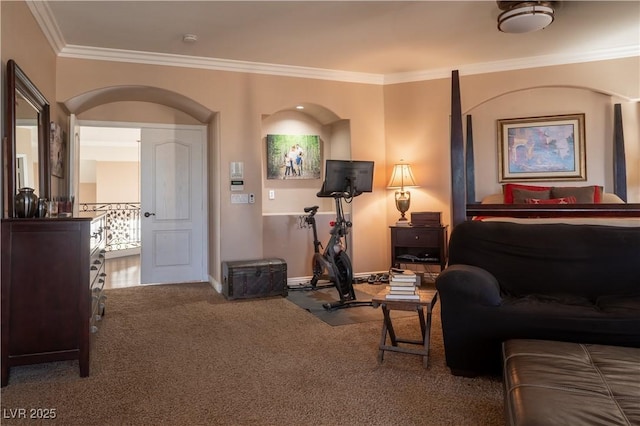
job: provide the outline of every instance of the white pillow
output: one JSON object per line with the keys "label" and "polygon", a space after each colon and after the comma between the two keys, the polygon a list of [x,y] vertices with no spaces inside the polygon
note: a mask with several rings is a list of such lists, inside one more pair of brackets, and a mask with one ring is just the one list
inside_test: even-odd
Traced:
{"label": "white pillow", "polygon": [[618,196],[616,194],[603,192],[601,200],[601,203],[614,204],[624,204],[624,201]]}
{"label": "white pillow", "polygon": [[481,204],[504,204],[504,195],[501,193],[496,193],[498,194],[493,194],[483,197]]}

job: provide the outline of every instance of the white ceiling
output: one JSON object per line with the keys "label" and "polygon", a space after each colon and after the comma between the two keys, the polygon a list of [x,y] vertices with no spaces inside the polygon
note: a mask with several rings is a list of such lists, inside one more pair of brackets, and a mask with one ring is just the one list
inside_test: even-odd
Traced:
{"label": "white ceiling", "polygon": [[[51,0],[45,1],[27,0],[28,5],[57,53],[61,56],[265,73],[381,84],[448,77],[453,69],[460,69],[460,75],[640,55],[640,1],[565,1],[556,3],[556,21],[542,31],[524,34],[506,34],[498,31],[496,21],[500,11],[495,1],[175,1]],[[83,161],[138,161],[139,130],[104,128],[83,128]],[[183,42],[184,34],[197,34],[198,42],[190,44]]]}
{"label": "white ceiling", "polygon": [[[523,34],[507,34],[497,31],[496,20],[500,11],[495,1],[103,1],[27,1],[59,56],[166,64],[368,82],[380,84],[448,76],[453,68],[465,74],[640,55],[640,2],[636,0],[624,1],[563,1],[557,6],[555,22],[544,30]],[[191,44],[183,43],[182,38],[186,33],[198,35],[198,42]]]}

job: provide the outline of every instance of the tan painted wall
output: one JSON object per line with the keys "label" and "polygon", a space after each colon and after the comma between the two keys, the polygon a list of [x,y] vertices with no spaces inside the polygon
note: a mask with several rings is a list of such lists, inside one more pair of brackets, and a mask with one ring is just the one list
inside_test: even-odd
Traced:
{"label": "tan painted wall", "polygon": [[[58,63],[58,100],[63,101],[96,88],[124,85],[142,85],[162,88],[183,94],[217,113],[216,120],[220,124],[214,129],[210,143],[210,183],[213,209],[209,225],[216,230],[216,220],[220,220],[219,235],[211,240],[212,259],[210,263],[212,275],[218,277],[219,261],[258,258],[264,257],[262,212],[264,132],[262,119],[302,102],[317,104],[331,111],[341,120],[347,121],[351,142],[351,158],[373,160],[378,165],[376,176],[376,192],[361,196],[353,202],[354,221],[363,231],[354,233],[353,241],[354,263],[361,271],[376,270],[387,267],[387,235],[385,210],[381,208],[386,198],[384,167],[384,125],[382,87],[378,86],[304,79],[133,64],[104,62],[59,58]],[[230,161],[243,161],[245,165],[245,193],[256,193],[256,203],[251,205],[231,204],[228,178]],[[111,110],[109,116],[120,121],[129,119],[121,116],[114,117]],[[290,207],[289,211],[301,211],[301,207]],[[77,116],[83,120],[92,111]],[[91,119],[101,119],[95,114],[91,114]],[[318,188],[309,189],[316,193]]]}
{"label": "tan painted wall", "polygon": [[96,183],[80,183],[79,188],[79,203],[96,203]]}
{"label": "tan painted wall", "polygon": [[[1,1],[0,5],[2,9],[1,24],[0,50],[2,59],[2,87],[6,88],[6,65],[10,58],[14,60],[50,103],[50,119],[60,124],[64,127],[68,126],[63,110],[56,104],[56,55],[45,37],[26,4],[22,1]],[[64,189],[65,181],[52,175],[51,180],[51,196],[60,195]],[[5,103],[3,96],[2,109],[2,116],[4,117]],[[4,118],[2,122],[2,133],[4,136]]]}
{"label": "tan painted wall", "polygon": [[[349,134],[351,158],[375,160],[375,193],[359,197],[353,201],[353,247],[355,272],[382,270],[388,267],[389,226],[399,217],[392,202],[393,192],[385,189],[393,164],[402,158],[411,163],[420,187],[412,191],[413,198],[411,211],[442,211],[444,222],[449,223],[450,174],[449,149],[450,79],[382,86],[138,64],[56,58],[23,2],[2,2],[2,61],[13,57],[52,102],[54,118],[61,115],[56,104],[94,89],[122,85],[143,85],[175,91],[203,105],[215,113],[210,126],[209,158],[211,274],[219,280],[220,261],[263,257],[269,244],[265,236],[274,234],[271,229],[265,233],[263,215],[263,152],[264,118],[304,102],[320,105],[338,116],[341,127],[333,129]],[[461,77],[463,111],[473,114],[477,156],[484,160],[477,162],[479,191],[488,192],[497,189],[495,120],[506,116],[528,116],[584,111],[587,115],[587,134],[588,182],[610,184],[609,160],[598,161],[599,156],[607,157],[611,136],[611,103],[623,103],[627,149],[629,201],[640,202],[639,105],[614,96],[610,97],[571,87],[576,86],[617,93],[630,98],[640,99],[640,58],[625,59]],[[183,122],[190,117],[155,105],[106,105],[87,111],[81,118],[96,120]],[[254,205],[231,205],[228,178],[230,161],[245,161],[245,191],[255,193],[257,198]],[[542,86],[564,86],[560,89],[538,88]],[[526,95],[527,103],[518,102]]]}
{"label": "tan painted wall", "polygon": [[[640,116],[638,103],[627,99],[640,99],[640,57],[624,59],[468,76],[460,76],[462,112],[473,116],[474,147],[476,170],[476,194],[478,199],[487,194],[501,191],[498,179],[497,120],[504,118],[530,117],[581,112],[585,114],[587,170],[587,180],[583,182],[554,182],[558,185],[604,184],[607,191],[612,192],[613,103],[622,103],[627,165],[628,202],[640,202]],[[450,193],[451,189],[449,139],[450,94],[451,86],[450,79],[385,86],[385,110],[387,166],[387,176],[391,173],[392,164],[402,158],[411,163],[420,188],[412,190],[412,211],[442,211],[445,223],[450,223]],[[387,207],[388,216],[395,213],[390,192]]]}
{"label": "tan painted wall", "polygon": [[51,105],[51,115],[52,119],[59,117],[59,108],[54,103],[56,96],[55,90],[56,82],[56,56],[25,3],[21,1],[12,1],[8,2],[2,1],[0,5],[2,9],[2,26],[1,49],[3,72],[3,87],[5,87],[4,78],[7,60],[13,59],[48,100]]}
{"label": "tan painted wall", "polygon": [[101,203],[134,202],[139,202],[139,187],[140,179],[138,162],[116,162],[98,161],[96,164],[96,202]]}
{"label": "tan painted wall", "polygon": [[[516,71],[509,73],[499,73],[471,76],[461,81],[463,97],[463,109],[474,116],[474,132],[481,138],[483,151],[498,150],[489,142],[497,140],[495,127],[476,130],[476,122],[488,122],[503,118],[561,114],[579,112],[585,113],[587,172],[587,184],[603,184],[608,192],[613,192],[612,148],[613,144],[613,104],[618,103],[622,104],[627,163],[628,202],[640,202],[640,177],[637,166],[640,162],[640,119],[637,101],[640,97],[640,57]],[[486,166],[490,170],[493,163],[487,158]],[[491,175],[483,175],[486,181],[491,182]]]}

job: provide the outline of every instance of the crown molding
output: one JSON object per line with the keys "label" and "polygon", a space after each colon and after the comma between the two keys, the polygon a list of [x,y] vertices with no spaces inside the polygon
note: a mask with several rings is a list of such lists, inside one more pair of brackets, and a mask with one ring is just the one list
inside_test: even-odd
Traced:
{"label": "crown molding", "polygon": [[471,75],[588,62],[640,56],[640,44],[613,49],[599,50],[577,54],[558,54],[456,66],[449,68],[383,75],[306,67],[282,65],[180,55],[69,45],[62,48],[57,55],[61,57],[147,64],[155,65],[206,69],[233,72],[240,72],[337,81],[379,85],[393,84],[449,78],[452,69],[458,69],[461,75]]}
{"label": "crown molding", "polygon": [[105,48],[97,48],[73,45],[67,45],[60,51],[59,56],[61,57],[147,64],[154,65],[195,68],[224,71],[286,76],[369,84],[383,84],[383,75],[306,67],[262,63],[202,57],[125,50]]}
{"label": "crown molding", "polygon": [[446,68],[406,73],[389,74],[384,76],[384,84],[394,84],[438,79],[449,78],[452,69],[458,69],[461,75],[469,75],[509,71],[560,65],[626,58],[631,57],[640,57],[640,44],[630,46],[599,50],[577,54],[558,54],[482,63],[455,66],[451,68]]}
{"label": "crown molding", "polygon": [[57,23],[49,6],[47,1],[24,0],[52,48],[55,53],[59,54],[61,50],[65,47],[66,43]]}

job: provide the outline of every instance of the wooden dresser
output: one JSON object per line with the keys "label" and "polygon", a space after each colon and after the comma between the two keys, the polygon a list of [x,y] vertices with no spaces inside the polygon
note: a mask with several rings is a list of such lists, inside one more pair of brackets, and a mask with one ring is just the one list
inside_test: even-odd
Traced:
{"label": "wooden dresser", "polygon": [[13,366],[64,360],[79,359],[80,376],[85,377],[89,375],[90,354],[90,333],[97,330],[96,322],[104,312],[104,299],[102,289],[106,275],[104,268],[105,215],[87,214],[74,218],[2,219],[1,320],[2,337],[1,358],[1,385],[7,386],[9,378],[9,368]]}

